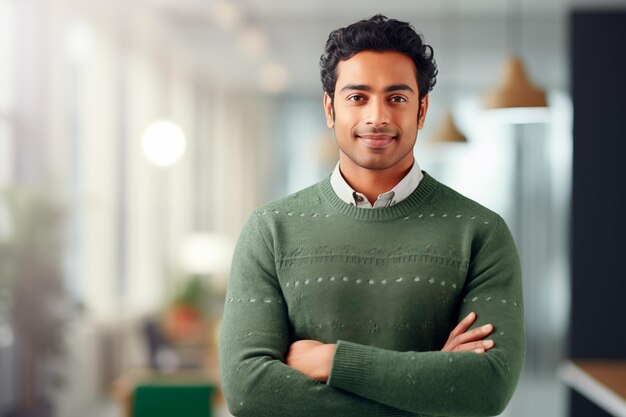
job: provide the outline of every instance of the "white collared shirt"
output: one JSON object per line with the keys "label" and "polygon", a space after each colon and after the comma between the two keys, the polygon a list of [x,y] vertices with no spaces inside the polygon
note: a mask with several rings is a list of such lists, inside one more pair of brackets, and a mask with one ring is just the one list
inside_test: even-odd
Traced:
{"label": "white collared shirt", "polygon": [[380,194],[372,206],[364,194],[357,192],[351,188],[342,175],[339,166],[339,161],[336,165],[330,179],[331,186],[339,198],[348,204],[361,208],[382,208],[394,205],[407,198],[417,187],[423,178],[423,174],[416,160],[415,160],[410,170],[402,180],[390,191]]}

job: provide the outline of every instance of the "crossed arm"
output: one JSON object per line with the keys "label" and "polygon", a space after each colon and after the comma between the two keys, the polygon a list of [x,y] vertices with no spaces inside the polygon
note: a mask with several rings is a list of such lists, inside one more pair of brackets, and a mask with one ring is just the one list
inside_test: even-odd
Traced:
{"label": "crossed arm", "polygon": [[[327,344],[314,340],[300,340],[291,344],[285,362],[289,366],[311,378],[321,382],[327,382],[332,366],[332,360],[336,350],[336,344]],[[482,340],[493,331],[493,327],[490,323],[468,331],[468,329],[476,319],[476,313],[471,311],[453,330],[441,352],[474,352],[480,355],[494,346],[493,340]]]}

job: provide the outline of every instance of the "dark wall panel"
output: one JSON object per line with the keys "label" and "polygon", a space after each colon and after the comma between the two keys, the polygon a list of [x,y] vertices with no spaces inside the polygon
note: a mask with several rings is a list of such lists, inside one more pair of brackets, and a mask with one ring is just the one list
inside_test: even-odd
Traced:
{"label": "dark wall panel", "polygon": [[574,106],[573,239],[573,294],[571,340],[571,356],[579,358],[617,358],[626,356],[626,337],[625,333],[626,305],[626,11],[620,12],[577,12],[573,14],[572,53],[572,86]]}
{"label": "dark wall panel", "polygon": [[[571,75],[574,110],[574,151],[572,237],[572,310],[570,326],[570,356],[574,358],[626,358],[626,206],[626,11],[601,11],[579,10],[571,15]],[[571,416],[599,417],[609,416],[577,395],[571,395]]]}

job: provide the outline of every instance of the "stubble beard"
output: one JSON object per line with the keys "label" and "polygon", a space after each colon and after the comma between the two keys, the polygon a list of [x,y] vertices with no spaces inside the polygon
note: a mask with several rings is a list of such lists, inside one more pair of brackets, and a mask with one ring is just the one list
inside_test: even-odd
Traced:
{"label": "stubble beard", "polygon": [[[409,148],[407,152],[393,159],[389,160],[382,155],[386,149],[382,149],[380,153],[382,157],[379,161],[378,158],[369,158],[368,156],[360,157],[356,154],[359,152],[352,152],[346,149],[336,140],[339,150],[356,165],[364,169],[376,171],[380,171],[389,169],[395,166],[407,157],[411,153],[413,152],[413,148]],[[359,141],[354,135],[352,140]],[[397,136],[394,140],[401,140]],[[375,154],[375,151],[371,152]]]}

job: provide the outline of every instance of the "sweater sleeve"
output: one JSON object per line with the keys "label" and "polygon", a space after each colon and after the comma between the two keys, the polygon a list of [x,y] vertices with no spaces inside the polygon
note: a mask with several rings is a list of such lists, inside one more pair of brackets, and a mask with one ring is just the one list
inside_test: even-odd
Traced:
{"label": "sweater sleeve", "polygon": [[368,399],[411,412],[451,416],[491,416],[500,414],[505,408],[513,394],[521,372],[525,350],[521,273],[517,251],[509,230],[503,220],[498,216],[496,224],[484,243],[479,247],[471,260],[464,288],[464,297],[458,317],[458,322],[473,310],[478,316],[472,328],[491,323],[495,328],[487,338],[494,341],[494,347],[482,354],[470,352],[442,352],[438,351],[420,352],[397,352],[339,340],[334,357],[330,376],[327,384],[332,387],[340,388]]}
{"label": "sweater sleeve", "polygon": [[287,366],[284,361],[291,342],[287,307],[277,278],[273,251],[264,236],[261,222],[256,213],[251,216],[242,232],[235,251],[226,298],[223,320],[220,332],[219,357],[222,388],[230,412],[235,416],[273,417],[280,416],[325,417],[335,415],[345,417],[387,416],[409,417],[415,415],[318,382]]}

